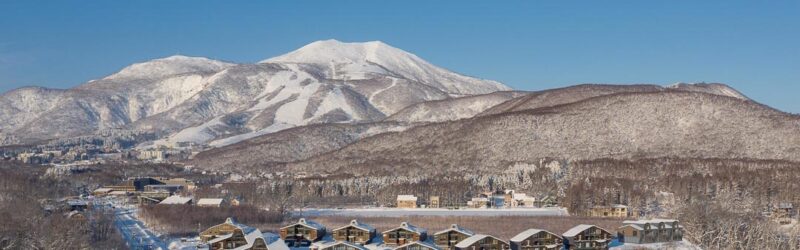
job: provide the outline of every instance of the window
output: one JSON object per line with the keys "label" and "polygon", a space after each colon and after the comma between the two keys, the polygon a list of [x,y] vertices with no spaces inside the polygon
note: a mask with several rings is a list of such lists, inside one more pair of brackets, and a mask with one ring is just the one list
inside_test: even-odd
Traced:
{"label": "window", "polygon": [[635,230],[632,231],[632,236],[635,236],[633,237],[637,236],[638,232]]}

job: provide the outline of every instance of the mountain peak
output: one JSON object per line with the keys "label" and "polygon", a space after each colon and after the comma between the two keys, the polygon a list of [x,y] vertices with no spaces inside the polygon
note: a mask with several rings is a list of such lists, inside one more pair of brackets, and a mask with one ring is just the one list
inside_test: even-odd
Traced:
{"label": "mountain peak", "polygon": [[343,42],[333,39],[327,39],[313,42],[289,53],[262,61],[262,63],[269,62],[300,63],[323,64],[328,64],[332,62],[341,63],[356,62],[354,63],[375,62],[390,58],[408,60],[422,60],[412,54],[401,50],[379,41],[361,42]]}
{"label": "mountain peak", "polygon": [[193,57],[182,55],[175,55],[167,57],[161,58],[139,63],[136,63],[124,68],[118,72],[107,77],[107,79],[136,78],[155,78],[192,72],[212,72],[219,71],[234,64],[211,59],[203,57]]}
{"label": "mountain peak", "polygon": [[667,88],[697,92],[702,92],[719,95],[732,97],[745,100],[750,100],[749,98],[737,90],[733,88],[728,85],[721,83],[707,83],[703,82],[699,83],[686,83],[680,82],[667,86]]}

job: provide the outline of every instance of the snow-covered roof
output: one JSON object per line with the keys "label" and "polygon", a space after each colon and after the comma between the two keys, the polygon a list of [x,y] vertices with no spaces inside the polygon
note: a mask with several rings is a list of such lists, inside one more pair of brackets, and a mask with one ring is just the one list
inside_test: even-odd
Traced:
{"label": "snow-covered roof", "polygon": [[637,230],[644,230],[644,228],[639,225],[635,224],[626,224],[628,225],[624,225],[619,228],[630,227],[631,227]]}
{"label": "snow-covered roof", "polygon": [[[214,227],[227,224],[233,226],[242,231],[246,240],[247,244],[246,244],[233,249],[238,250],[242,250],[251,248],[255,243],[257,239],[261,238],[266,243],[261,232],[256,228],[252,227],[239,223],[235,221],[231,218],[227,218],[225,223],[214,226]],[[213,239],[209,240],[209,243],[217,242],[223,240],[232,236],[232,234],[227,234],[225,235],[221,235]]]}
{"label": "snow-covered roof", "polygon": [[629,208],[627,207],[629,206],[620,204],[616,204],[611,206],[613,208]]}
{"label": "snow-covered roof", "polygon": [[449,228],[446,229],[435,233],[434,235],[437,235],[446,233],[452,231],[461,232],[459,233],[465,234],[471,236],[475,234],[471,231],[456,224],[452,224]]}
{"label": "snow-covered roof", "polygon": [[[416,241],[408,243],[407,243],[403,245],[399,246],[393,249],[403,249],[413,245],[417,245],[430,249],[438,250],[440,249],[436,246],[428,242],[425,242]],[[418,248],[413,248],[416,249]]]}
{"label": "snow-covered roof", "polygon": [[641,225],[646,224],[650,224],[667,223],[671,223],[678,222],[678,220],[672,219],[651,219],[649,220],[627,220],[623,221],[623,224],[637,224]]}
{"label": "snow-covered roof", "polygon": [[375,228],[367,224],[366,224],[359,222],[355,219],[352,219],[349,224],[338,228],[334,229],[334,231],[344,229],[350,226],[352,226],[359,229],[367,231],[373,231],[376,229]]}
{"label": "snow-covered roof", "polygon": [[317,249],[331,249],[336,247],[337,246],[342,245],[346,245],[346,246],[361,250],[368,250],[367,248],[361,245],[345,241],[327,241],[329,242],[324,242],[316,243]]}
{"label": "snow-covered roof", "polygon": [[218,206],[222,204],[223,200],[222,198],[202,198],[197,201],[197,205],[201,206],[206,205],[213,205]]}
{"label": "snow-covered roof", "polygon": [[478,241],[488,237],[490,237],[502,242],[507,243],[507,242],[496,237],[489,235],[480,234],[476,234],[463,240],[456,244],[455,248],[466,248],[470,246]]}
{"label": "snow-covered roof", "polygon": [[181,204],[186,204],[190,203],[193,199],[192,197],[182,197],[177,195],[173,195],[168,197],[160,202],[159,204],[168,204],[172,205]]}
{"label": "snow-covered roof", "polygon": [[413,195],[398,195],[397,198],[398,201],[417,201],[418,199],[419,198]]}
{"label": "snow-covered roof", "polygon": [[786,202],[782,202],[780,203],[779,203],[778,207],[782,209],[788,209],[793,208],[793,204],[791,203]]}
{"label": "snow-covered roof", "polygon": [[552,235],[554,235],[558,238],[562,238],[559,236],[548,231],[540,229],[528,229],[511,238],[510,242],[511,241],[516,242],[521,242],[531,237],[532,236],[541,232],[546,232]]}
{"label": "snow-covered roof", "polygon": [[400,229],[402,229],[420,234],[425,233],[428,231],[425,229],[419,228],[407,222],[402,222],[400,226],[383,232],[384,233],[386,233]]}
{"label": "snow-covered roof", "polygon": [[286,228],[294,226],[299,225],[305,226],[316,230],[324,230],[325,228],[323,225],[316,222],[309,220],[304,219],[306,218],[300,218],[298,221],[298,222],[282,227],[282,228]]}
{"label": "snow-covered roof", "polygon": [[126,191],[112,191],[107,194],[114,196],[115,195],[126,195],[129,193]]}
{"label": "snow-covered roof", "polygon": [[594,225],[581,224],[570,229],[561,235],[564,237],[574,237],[583,232],[593,227],[597,227],[597,228],[602,230],[608,232],[608,231],[602,228],[598,227]]}
{"label": "snow-covered roof", "polygon": [[95,193],[107,193],[112,191],[112,189],[110,188],[99,188],[92,191]]}

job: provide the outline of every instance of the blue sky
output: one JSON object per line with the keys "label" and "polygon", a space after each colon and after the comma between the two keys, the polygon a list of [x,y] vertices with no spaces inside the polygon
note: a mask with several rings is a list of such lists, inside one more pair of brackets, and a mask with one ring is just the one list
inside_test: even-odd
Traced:
{"label": "blue sky", "polygon": [[0,1],[0,91],[31,85],[66,88],[110,74],[131,63],[178,54],[207,57],[236,62],[254,62],[291,51],[315,40],[367,41],[379,40],[413,53],[435,64],[468,75],[501,81],[517,89],[537,90],[583,83],[650,83],[666,85],[676,82],[721,82],[729,84],[758,101],[788,112],[800,113],[800,1],[515,1],[499,3],[494,1],[159,1],[13,1]]}

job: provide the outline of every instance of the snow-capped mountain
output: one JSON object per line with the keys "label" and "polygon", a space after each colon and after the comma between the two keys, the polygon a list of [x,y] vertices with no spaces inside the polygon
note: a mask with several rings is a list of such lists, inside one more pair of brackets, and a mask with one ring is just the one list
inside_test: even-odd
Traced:
{"label": "snow-capped mountain", "polygon": [[481,94],[510,89],[498,82],[473,78],[457,74],[432,65],[416,56],[380,42],[350,43],[327,40],[312,43],[296,51],[255,64],[236,64],[198,57],[174,56],[131,65],[112,75],[66,90],[53,90],[41,88],[25,88],[12,91],[0,96],[0,121],[0,135],[5,138],[5,144],[30,142],[92,133],[100,129],[115,128],[137,129],[155,131],[161,136],[160,140],[142,145],[177,145],[183,142],[204,143],[219,146],[297,126],[320,123],[342,123],[378,121],[412,104],[466,95]]}

